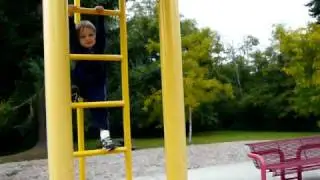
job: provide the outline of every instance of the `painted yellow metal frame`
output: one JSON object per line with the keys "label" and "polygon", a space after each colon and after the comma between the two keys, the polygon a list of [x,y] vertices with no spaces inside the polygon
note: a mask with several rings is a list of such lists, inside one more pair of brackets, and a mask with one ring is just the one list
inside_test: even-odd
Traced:
{"label": "painted yellow metal frame", "polygon": [[[75,23],[79,23],[81,19],[80,14],[119,16],[120,22],[120,55],[96,55],[70,54],[68,38],[68,23],[67,19],[68,11],[65,1],[55,0],[43,0],[43,7],[45,72],[46,105],[47,121],[48,155],[49,180],[74,180],[74,170],[73,157],[79,158],[80,180],[86,180],[85,169],[85,157],[92,156],[116,153],[125,153],[125,158],[126,180],[132,180],[132,152],[130,118],[130,107],[128,71],[127,29],[126,22],[126,4],[125,0],[119,0],[119,10],[105,10],[102,12],[98,12],[93,8],[83,8],[80,4],[80,0],[74,0],[74,4],[77,8],[73,11],[75,18]],[[166,169],[168,180],[187,180],[186,150],[185,126],[182,69],[181,48],[180,25],[178,7],[178,0],[160,0],[160,22],[161,56],[162,86],[163,100],[165,139]],[[70,60],[88,60],[119,61],[121,64],[121,72],[122,100],[101,102],[82,102],[72,103],[70,93]],[[119,107],[123,109],[124,146],[110,152],[102,149],[90,150],[85,150],[83,110],[86,108],[96,108],[99,107]],[[77,118],[78,150],[74,152],[73,148],[72,133],[72,108],[77,109]]]}

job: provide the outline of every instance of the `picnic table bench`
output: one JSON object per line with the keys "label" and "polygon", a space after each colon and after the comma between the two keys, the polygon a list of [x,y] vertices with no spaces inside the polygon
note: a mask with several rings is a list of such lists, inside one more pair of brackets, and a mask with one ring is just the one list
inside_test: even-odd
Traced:
{"label": "picnic table bench", "polygon": [[[320,169],[320,136],[314,136],[312,137],[305,137],[292,139],[278,140],[269,141],[253,143],[245,144],[250,148],[250,153],[248,153],[248,157],[252,158],[255,167],[261,170],[261,180],[267,180],[267,172],[272,172],[274,176],[280,176],[282,180],[286,180],[293,179],[302,180],[302,172]],[[293,175],[296,174],[296,177],[286,177],[286,175]]]}

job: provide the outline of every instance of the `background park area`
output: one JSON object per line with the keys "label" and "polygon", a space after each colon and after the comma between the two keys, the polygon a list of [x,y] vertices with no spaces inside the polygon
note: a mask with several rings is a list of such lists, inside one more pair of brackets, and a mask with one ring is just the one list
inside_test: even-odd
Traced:
{"label": "background park area", "polygon": [[[222,41],[223,37],[217,30],[207,27],[199,27],[196,19],[181,17],[181,30],[186,132],[188,145],[239,141],[279,139],[318,135],[320,126],[320,97],[319,48],[320,29],[318,25],[320,6],[316,0],[306,6],[315,22],[311,22],[300,28],[290,28],[280,24],[274,26],[270,35],[271,42],[268,46],[261,48],[259,38],[252,35],[246,36],[240,44],[229,44]],[[12,1],[4,1],[0,3],[1,44],[0,79],[1,84],[0,93],[0,163],[42,159],[46,157],[46,129],[44,81],[42,25],[41,5],[38,0],[20,1],[19,11],[13,11],[17,3]],[[163,133],[161,87],[161,72],[159,46],[159,22],[156,0],[143,0],[139,2],[130,2],[128,21],[129,80],[131,109],[131,119],[133,144],[136,150],[163,147]],[[120,64],[108,62],[108,92],[110,100],[121,100],[120,71]],[[119,54],[119,26],[118,19],[106,18],[108,48],[105,53]],[[110,109],[111,133],[113,137],[121,139],[123,135],[122,114],[120,109]],[[90,116],[86,112],[86,148],[96,149],[96,135],[89,125]],[[105,1],[105,8],[112,9],[117,6],[117,1]],[[83,7],[92,7],[94,0],[82,0]],[[74,139],[76,143],[76,122],[74,118]],[[90,19],[90,15],[82,17]]]}

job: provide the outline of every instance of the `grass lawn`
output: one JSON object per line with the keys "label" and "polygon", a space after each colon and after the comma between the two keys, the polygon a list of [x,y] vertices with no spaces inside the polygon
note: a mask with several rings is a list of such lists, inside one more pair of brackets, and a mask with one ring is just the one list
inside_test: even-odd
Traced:
{"label": "grass lawn", "polygon": [[[320,133],[312,132],[261,132],[241,131],[218,131],[214,132],[210,132],[198,133],[193,136],[192,140],[193,144],[206,144],[224,142],[238,141],[249,140],[265,140],[282,139],[314,135],[319,135]],[[164,143],[164,138],[147,138],[145,139],[134,139],[132,144],[139,149],[162,147]],[[96,141],[87,140],[86,147],[89,149],[94,149]]]}
{"label": "grass lawn", "polygon": [[[193,144],[206,144],[211,143],[226,142],[248,140],[264,140],[281,139],[298,137],[305,136],[315,135],[319,135],[320,133],[300,132],[302,133],[292,132],[258,132],[236,131],[218,131],[216,132],[207,132],[195,134],[193,137]],[[41,148],[34,148],[25,152],[13,155],[0,157],[0,163],[4,163],[8,162],[28,160],[41,159],[46,158],[46,153],[45,146]],[[137,149],[141,149],[158,147],[162,147],[164,142],[162,138],[149,138],[147,139],[134,139],[133,144]],[[96,149],[96,140],[87,140],[86,145],[86,149]]]}

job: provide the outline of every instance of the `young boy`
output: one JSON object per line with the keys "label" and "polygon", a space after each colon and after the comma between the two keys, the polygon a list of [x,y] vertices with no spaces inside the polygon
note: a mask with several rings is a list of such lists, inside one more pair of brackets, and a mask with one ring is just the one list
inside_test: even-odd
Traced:
{"label": "young boy", "polygon": [[[79,91],[79,95],[83,98],[88,101],[106,101],[106,71],[105,62],[101,61],[80,60],[75,62],[75,67],[72,68],[71,77],[73,85],[75,85]],[[105,38],[104,15],[98,15],[96,24],[94,26],[90,21],[84,20],[75,26],[74,22],[73,13],[69,13],[69,27],[70,49],[71,53],[78,54],[104,54],[105,46]],[[91,108],[90,110],[92,117],[93,122],[92,123],[95,128],[100,129],[100,140],[103,148],[106,149],[111,150],[116,147],[111,139],[108,124],[107,110],[104,108]],[[96,11],[102,11],[105,9],[101,6],[96,6]],[[73,5],[69,5],[69,9],[75,8]]]}

